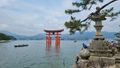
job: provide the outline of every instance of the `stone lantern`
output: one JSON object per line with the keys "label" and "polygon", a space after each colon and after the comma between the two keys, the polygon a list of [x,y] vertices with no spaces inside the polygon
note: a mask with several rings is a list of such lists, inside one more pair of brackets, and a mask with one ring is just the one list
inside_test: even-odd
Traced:
{"label": "stone lantern", "polygon": [[92,41],[91,42],[89,47],[90,55],[89,61],[92,61],[102,63],[98,60],[100,60],[101,58],[102,62],[103,63],[107,65],[106,66],[114,65],[115,63],[115,58],[112,58],[113,54],[112,55],[112,51],[109,47],[109,43],[110,44],[107,40],[106,41],[101,32],[101,31],[103,27],[102,22],[104,20],[106,20],[105,16],[101,14],[96,14],[98,15],[93,15],[89,18],[95,22],[95,25],[94,26],[96,30],[96,34]]}
{"label": "stone lantern", "polygon": [[95,16],[91,16],[91,18],[95,23],[94,28],[95,26],[96,31],[96,35],[95,36],[90,44],[89,51],[90,49],[91,55],[96,56],[110,56],[108,57],[112,56],[111,51],[110,49],[109,51],[109,46],[108,48],[109,42],[106,40],[105,39],[102,34],[101,31],[103,27],[102,22],[104,19],[105,21],[105,17],[102,15],[97,15]]}

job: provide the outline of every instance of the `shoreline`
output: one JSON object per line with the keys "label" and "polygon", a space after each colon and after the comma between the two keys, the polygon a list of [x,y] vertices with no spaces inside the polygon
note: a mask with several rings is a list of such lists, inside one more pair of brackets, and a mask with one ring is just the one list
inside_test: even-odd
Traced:
{"label": "shoreline", "polygon": [[4,43],[10,41],[8,40],[0,40],[0,43]]}

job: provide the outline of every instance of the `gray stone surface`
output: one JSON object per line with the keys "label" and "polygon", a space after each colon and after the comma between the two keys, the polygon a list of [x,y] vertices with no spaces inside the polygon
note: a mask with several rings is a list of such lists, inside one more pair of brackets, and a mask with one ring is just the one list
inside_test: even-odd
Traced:
{"label": "gray stone surface", "polygon": [[120,54],[119,53],[114,56],[115,60],[115,63],[119,63],[120,65]]}
{"label": "gray stone surface", "polygon": [[94,63],[106,66],[115,65],[115,58],[111,57],[102,57],[94,56],[90,56],[89,61],[96,62]]}
{"label": "gray stone surface", "polygon": [[90,57],[90,53],[88,49],[84,49],[84,48],[80,50],[80,55],[78,55],[82,58],[80,59],[88,59]]}
{"label": "gray stone surface", "polygon": [[87,68],[88,66],[89,60],[84,60],[82,59],[78,61],[78,67],[81,68]]}
{"label": "gray stone surface", "polygon": [[112,52],[111,54],[112,50],[108,48],[110,47],[107,45],[109,45],[108,41],[104,40],[92,40],[92,42],[90,44],[89,51],[90,49],[91,56],[96,56],[103,57],[101,56],[106,57],[112,57]]}
{"label": "gray stone surface", "polygon": [[116,63],[116,67],[114,68],[120,68],[120,63]]}

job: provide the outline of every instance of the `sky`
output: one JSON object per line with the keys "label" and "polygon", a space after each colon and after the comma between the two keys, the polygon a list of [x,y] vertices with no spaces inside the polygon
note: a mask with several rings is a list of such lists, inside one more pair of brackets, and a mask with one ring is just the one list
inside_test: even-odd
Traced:
{"label": "sky", "polygon": [[[44,29],[64,29],[64,32],[62,33],[69,33],[65,26],[64,25],[65,21],[69,21],[70,17],[69,15],[65,14],[65,9],[76,8],[72,6],[72,2],[77,1],[75,0],[0,0],[0,31],[8,31],[17,34],[21,35],[25,35],[29,36],[34,35],[41,33],[44,33]],[[104,21],[103,24],[104,26],[103,31],[114,32],[118,32],[120,28],[118,25],[120,25],[120,18],[119,18],[116,20],[111,22],[107,21]],[[74,15],[78,17],[81,19],[83,19],[91,12],[85,12],[84,10],[84,12],[77,14]],[[115,10],[118,11],[120,10],[120,0],[119,0],[116,2],[109,6],[115,6]],[[92,22],[90,28],[89,27],[88,31],[95,31],[94,26],[93,28],[94,22]],[[105,0],[107,2],[111,0]],[[97,4],[100,6],[103,4]],[[93,9],[94,11],[94,6]],[[107,8],[109,8],[108,6]]]}

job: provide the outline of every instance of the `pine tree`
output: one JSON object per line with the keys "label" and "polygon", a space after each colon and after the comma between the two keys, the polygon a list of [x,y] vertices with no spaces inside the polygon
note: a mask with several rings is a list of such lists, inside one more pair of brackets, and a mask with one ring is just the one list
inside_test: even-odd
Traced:
{"label": "pine tree", "polygon": [[[73,34],[77,31],[83,32],[88,29],[89,26],[92,21],[95,21],[92,16],[101,15],[101,17],[99,18],[104,19],[106,20],[109,16],[111,19],[110,21],[112,21],[117,18],[120,13],[120,11],[116,12],[112,10],[114,10],[114,7],[109,8],[105,8],[108,6],[113,3],[119,1],[117,0],[112,0],[100,7],[97,6],[98,3],[104,3],[104,0],[79,0],[76,2],[74,2],[71,4],[79,9],[69,9],[65,10],[65,13],[70,15],[71,17],[70,21],[65,22],[65,24],[64,24],[69,30],[70,34]],[[79,13],[83,11],[90,11],[93,6],[96,6],[96,8],[95,12],[91,12],[86,18],[82,20],[80,19],[76,19],[76,17],[73,17],[74,12],[75,13]]]}

